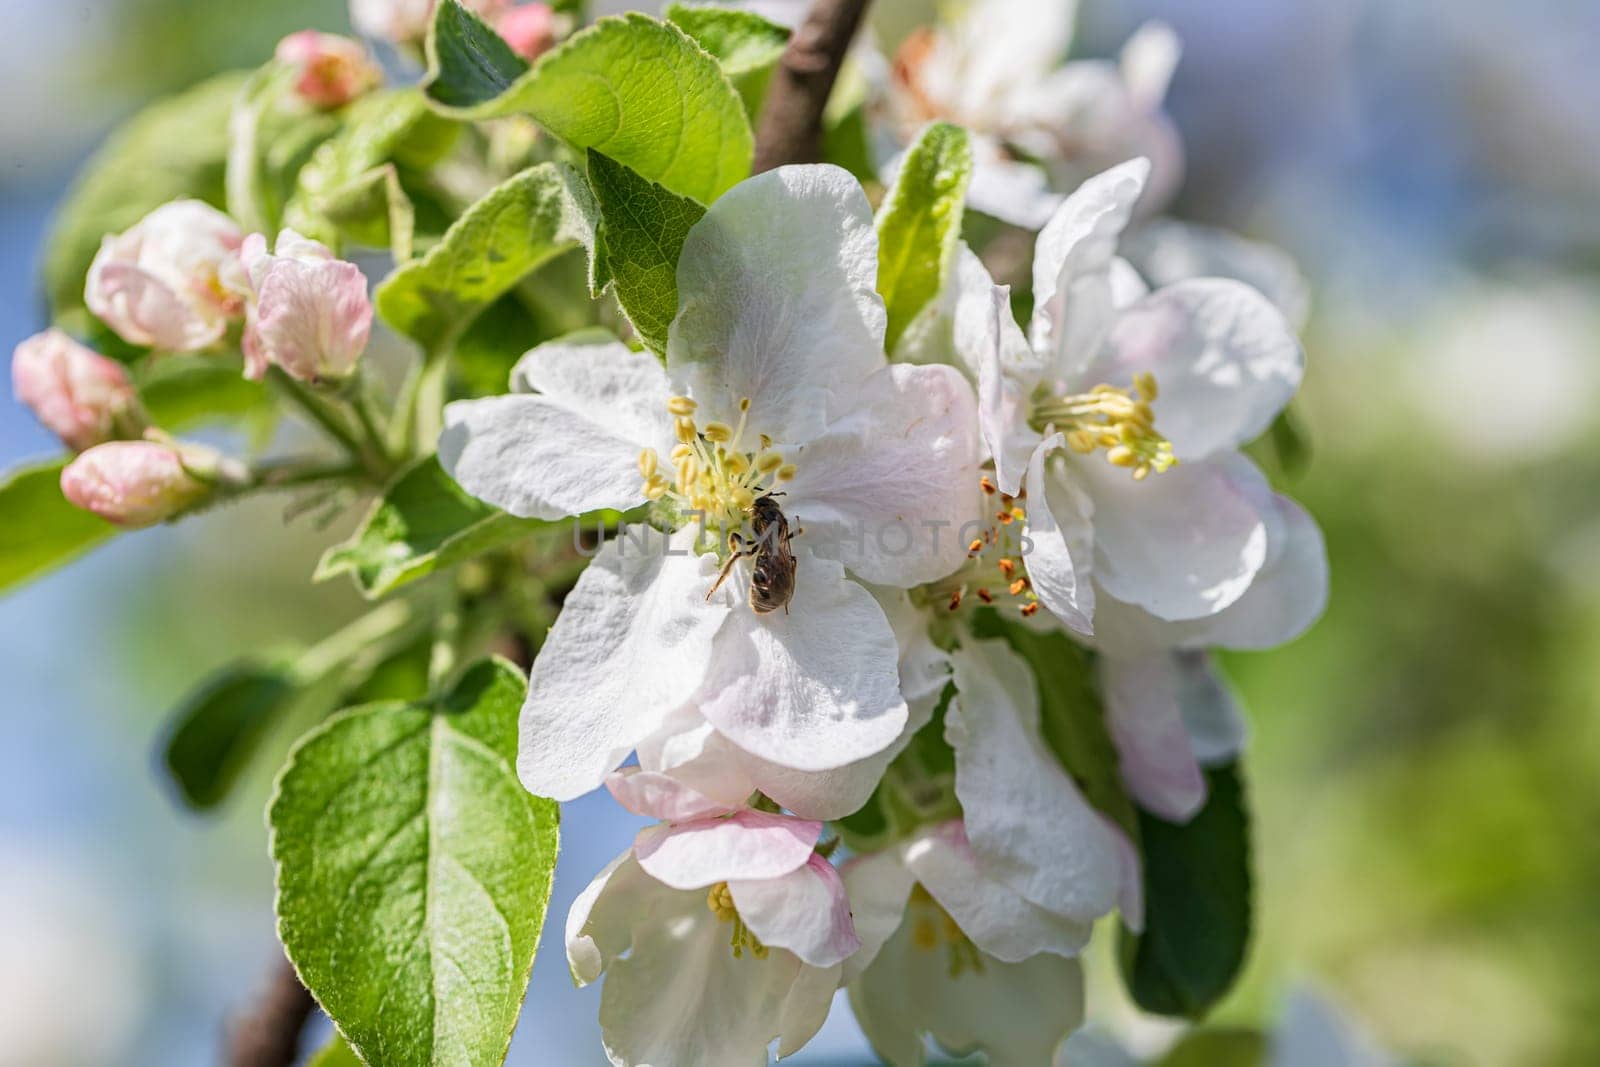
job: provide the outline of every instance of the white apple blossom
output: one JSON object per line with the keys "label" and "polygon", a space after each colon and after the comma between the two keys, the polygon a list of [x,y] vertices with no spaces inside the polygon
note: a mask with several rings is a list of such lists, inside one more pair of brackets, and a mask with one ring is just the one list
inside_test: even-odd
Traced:
{"label": "white apple blossom", "polygon": [[1061,202],[1055,189],[1068,189],[1110,166],[1142,155],[1155,161],[1155,174],[1145,193],[1142,211],[1152,215],[1169,201],[1182,180],[1183,144],[1161,105],[1179,55],[1179,41],[1165,24],[1147,23],[1128,41],[1118,62],[1087,60],[1063,62],[1072,42],[1076,3],[1071,0],[971,0],[946,24],[918,28],[895,46],[891,60],[867,64],[879,86],[880,108],[890,144],[908,146],[926,122],[940,118],[966,127],[972,135],[975,167],[968,198],[973,208],[1015,225],[1037,230]]}
{"label": "white apple blossom", "polygon": [[608,1058],[622,1066],[691,1063],[765,1065],[769,1043],[778,1038],[780,1056],[789,1055],[807,1043],[825,1021],[846,960],[860,948],[842,878],[815,849],[822,823],[716,804],[683,789],[662,789],[638,775],[614,780],[613,789],[634,810],[675,819],[641,830],[633,847],[605,868],[574,902],[565,927],[568,962],[576,983],[583,986],[606,974],[599,1015]]}
{"label": "white apple blossom", "polygon": [[1084,1010],[1083,972],[1075,956],[1088,936],[1086,925],[1043,909],[992,877],[969,844],[960,821],[934,825],[890,849],[849,860],[842,869],[862,946],[844,965],[853,1012],[878,1054],[894,1067],[921,1067],[926,1034],[957,1056],[982,1049],[995,1064],[1047,1064],[1057,1044],[1081,1023]]}
{"label": "white apple blossom", "polygon": [[243,234],[229,217],[199,200],[179,200],[159,207],[126,232],[105,238],[87,273],[85,296],[88,309],[128,343],[170,351],[196,351],[214,346],[243,311],[241,299],[224,284],[225,277],[235,269]]}
{"label": "white apple blossom", "polygon": [[[673,712],[690,704],[727,739],[752,756],[796,771],[830,771],[878,754],[901,736],[908,717],[896,667],[900,651],[885,612],[863,582],[904,589],[951,573],[965,557],[955,533],[975,515],[978,444],[971,388],[952,367],[889,366],[883,352],[885,309],[875,290],[877,251],[870,210],[859,184],[835,166],[795,166],[754,177],[722,195],[687,235],[678,267],[679,313],[671,326],[666,365],[618,344],[555,342],[529,352],[513,374],[514,395],[449,405],[440,460],[467,491],[516,515],[550,519],[605,508],[630,509],[649,502],[670,536],[624,537],[604,545],[573,591],[534,665],[521,726],[520,774],[530,791],[566,800],[594,788]],[[780,610],[757,612],[747,600],[749,560],[738,560],[716,595],[707,595],[730,548],[701,535],[742,525],[755,498],[776,492],[793,529],[797,576],[793,598]]]}

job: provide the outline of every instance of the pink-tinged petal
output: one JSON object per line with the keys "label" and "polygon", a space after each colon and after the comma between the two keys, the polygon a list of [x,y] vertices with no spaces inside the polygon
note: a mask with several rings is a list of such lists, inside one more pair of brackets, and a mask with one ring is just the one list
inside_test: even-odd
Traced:
{"label": "pink-tinged petal", "polygon": [[536,59],[556,43],[556,18],[550,4],[535,2],[512,8],[500,17],[495,24],[496,30],[515,52],[529,60]]}
{"label": "pink-tinged petal", "polygon": [[1156,428],[1171,441],[1177,458],[1185,464],[1234,449],[1262,434],[1297,391],[1304,374],[1304,355],[1292,326],[1268,299],[1239,281],[1210,278],[1179,282],[1159,290],[1121,311],[1082,376],[1086,385],[1106,383],[1126,388],[1141,371],[1154,374],[1160,393],[1152,405]]}
{"label": "pink-tinged petal", "polygon": [[[175,446],[148,441],[116,441],[94,446],[67,465],[61,476],[62,493],[72,504],[126,528],[139,528],[165,521],[210,495],[211,487],[193,476],[186,467],[190,459]],[[199,447],[190,445],[197,461]]]}
{"label": "pink-tinged petal", "polygon": [[1206,786],[1181,709],[1181,683],[1174,655],[1161,653],[1133,659],[1106,656],[1099,659],[1108,730],[1119,754],[1121,774],[1135,800],[1145,809],[1173,823],[1186,823],[1200,810],[1206,799]]}
{"label": "pink-tinged petal", "polygon": [[881,369],[857,387],[851,412],[805,446],[785,454],[799,470],[786,486],[785,510],[804,526],[815,552],[839,561],[865,581],[907,589],[946,576],[962,564],[967,550],[960,530],[980,519],[979,464],[980,445],[973,391],[955,367],[895,364]]}
{"label": "pink-tinged petal", "polygon": [[641,831],[635,840],[635,854],[643,870],[663,883],[677,889],[705,888],[724,881],[780,878],[806,864],[821,833],[821,822],[747,809],[726,817],[712,818],[674,825],[657,825]]}
{"label": "pink-tinged petal", "polygon": [[30,408],[42,424],[76,452],[121,436],[134,436],[143,429],[144,421],[132,383],[121,365],[81,345],[60,330],[52,329],[23,341],[14,351],[12,365],[13,392],[17,400]]}
{"label": "pink-tinged petal", "polygon": [[788,949],[812,967],[831,967],[844,961],[862,946],[852,923],[850,904],[842,879],[831,863],[813,852],[801,867],[781,877],[761,880],[729,880],[729,890],[741,918],[756,936],[767,947]]}
{"label": "pink-tinged petal", "polygon": [[288,36],[280,41],[275,51],[275,58],[295,70],[294,92],[302,99],[316,108],[331,109],[342,107],[381,84],[382,72],[366,48],[359,42],[346,37],[306,30]]}
{"label": "pink-tinged petal", "polygon": [[1094,552],[1093,504],[1086,494],[1056,469],[1061,464],[1051,464],[1051,456],[1065,445],[1064,435],[1056,434],[1040,443],[1028,463],[1026,484],[1028,504],[1024,527],[1025,563],[1032,588],[1044,605],[1068,627],[1082,634],[1092,633],[1095,608],[1095,593],[1092,581]]}
{"label": "pink-tinged petal", "polygon": [[730,813],[732,807],[716,802],[668,773],[643,770],[639,767],[625,767],[613,772],[606,778],[605,785],[616,801],[631,813],[668,822],[686,822]]}
{"label": "pink-tinged petal", "polygon": [[334,259],[325,247],[286,229],[279,237],[276,254],[266,255],[257,241],[248,242],[243,255],[256,294],[246,328],[245,343],[251,374],[258,374],[268,364],[277,365],[293,377],[311,382],[343,379],[352,373],[370,338],[373,314],[365,277],[356,265]]}
{"label": "pink-tinged petal", "polygon": [[662,774],[727,811],[744,807],[758,787],[743,768],[745,754],[720,734],[691,703],[675,710],[666,717],[659,728],[637,746],[638,765],[645,771]]}
{"label": "pink-tinged petal", "polygon": [[[907,706],[899,690],[898,644],[880,605],[864,587],[846,578],[840,564],[811,555],[796,544],[797,580],[795,593],[786,610],[757,615],[745,605],[736,606],[715,643],[715,654],[695,701],[704,716],[741,749],[779,765],[802,771],[827,771],[873,756],[897,741],[907,719]],[[714,602],[729,605],[742,596],[737,590],[728,589]]]}
{"label": "pink-tinged petal", "polygon": [[595,981],[610,964],[627,950],[631,942],[633,923],[653,912],[661,896],[671,893],[641,870],[630,849],[617,857],[598,874],[573,902],[566,920],[565,941],[569,968],[576,983],[581,987]]}
{"label": "pink-tinged petal", "polygon": [[1121,885],[1118,897],[1118,907],[1124,924],[1135,933],[1140,933],[1144,930],[1145,908],[1142,862],[1138,851],[1125,830],[1110,819],[1102,816],[1116,844],[1121,870]]}
{"label": "pink-tinged petal", "polygon": [[1235,452],[1179,466],[1136,482],[1126,469],[1112,466],[1101,455],[1071,456],[1071,468],[1093,501],[1095,538],[1094,577],[1104,592],[1168,620],[1196,619],[1217,614],[1240,599],[1265,565],[1272,534],[1282,524],[1266,480],[1252,463]]}

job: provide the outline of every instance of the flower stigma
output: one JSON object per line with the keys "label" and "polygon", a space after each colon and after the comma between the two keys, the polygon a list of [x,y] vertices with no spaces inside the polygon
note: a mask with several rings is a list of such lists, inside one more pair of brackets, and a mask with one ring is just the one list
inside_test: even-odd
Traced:
{"label": "flower stigma", "polygon": [[666,406],[673,417],[677,442],[664,464],[654,449],[643,449],[638,459],[644,494],[650,501],[666,501],[683,516],[693,515],[705,526],[724,530],[741,527],[755,500],[795,477],[796,467],[771,448],[772,440],[761,434],[753,443],[746,440],[750,398],[741,399],[739,421],[733,428],[719,421],[697,422],[695,401],[685,395],[670,398]]}
{"label": "flower stigma", "polygon": [[1114,465],[1131,469],[1134,480],[1143,481],[1150,473],[1162,473],[1178,463],[1169,440],[1156,430],[1151,404],[1159,395],[1154,374],[1146,371],[1135,374],[1133,388],[1121,388],[1105,384],[1096,385],[1087,393],[1063,397],[1047,396],[1036,401],[1030,422],[1040,432],[1051,426],[1064,434],[1071,450],[1086,455],[1105,448],[1107,460]]}
{"label": "flower stigma", "polygon": [[720,922],[732,923],[733,929],[730,943],[734,958],[741,958],[747,948],[753,957],[759,960],[767,957],[769,950],[744,923],[735,905],[728,885],[726,881],[717,883],[710,888],[707,895],[707,906]]}

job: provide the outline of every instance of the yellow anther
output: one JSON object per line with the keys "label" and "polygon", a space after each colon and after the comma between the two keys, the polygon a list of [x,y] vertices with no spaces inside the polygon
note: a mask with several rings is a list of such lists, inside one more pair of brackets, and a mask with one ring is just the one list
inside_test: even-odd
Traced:
{"label": "yellow anther", "polygon": [[741,477],[749,471],[750,467],[749,461],[742,453],[724,454],[722,458],[724,470],[732,477]]}
{"label": "yellow anther", "polygon": [[668,483],[658,477],[646,483],[643,488],[643,493],[647,499],[653,501],[661,499],[666,493],[669,487]]}
{"label": "yellow anther", "polygon": [[721,921],[731,921],[737,918],[737,911],[733,901],[730,888],[726,882],[719,882],[710,887],[707,896],[707,905],[710,911]]}
{"label": "yellow anther", "polygon": [[731,498],[736,507],[742,510],[747,510],[751,508],[755,499],[754,493],[750,489],[741,487],[733,491]]}
{"label": "yellow anther", "polygon": [[1025,617],[1031,617],[1039,611],[1039,605],[1036,600],[1027,604],[1021,608],[1021,614]]}
{"label": "yellow anther", "polygon": [[975,555],[981,552],[984,546],[984,542],[982,538],[976,538],[969,544],[968,555]]}
{"label": "yellow anther", "polygon": [[1008,588],[1010,595],[1015,596],[1019,595],[1028,587],[1028,581],[1024,578],[1019,578],[1012,582]]}
{"label": "yellow anther", "polygon": [[658,455],[654,449],[645,449],[639,454],[638,464],[641,475],[648,481],[652,479],[658,469],[659,459]]}
{"label": "yellow anther", "polygon": [[1067,443],[1072,450],[1081,454],[1087,454],[1093,451],[1097,443],[1097,436],[1088,431],[1080,429],[1073,431],[1066,435]]}
{"label": "yellow anther", "polygon": [[697,436],[695,424],[691,419],[679,418],[675,424],[675,435],[678,441],[684,444],[691,444],[695,441]]}
{"label": "yellow anther", "polygon": [[752,402],[750,398],[746,397],[740,399],[739,406],[740,413],[745,413],[749,411]]}
{"label": "yellow anther", "polygon": [[777,480],[783,482],[787,482],[795,477],[798,468],[793,464],[786,464],[779,468],[776,474]]}
{"label": "yellow anther", "polygon": [[733,436],[733,430],[724,423],[714,421],[707,424],[701,432],[704,438],[715,443],[725,443],[731,440]]}
{"label": "yellow anther", "polygon": [[1135,468],[1132,476],[1135,481],[1142,481],[1146,479],[1151,472],[1151,466],[1146,463],[1142,463]]}
{"label": "yellow anther", "polygon": [[784,467],[784,459],[782,455],[777,453],[766,452],[757,457],[756,470],[763,475],[772,473]]}
{"label": "yellow anther", "polygon": [[1141,400],[1148,404],[1158,398],[1158,388],[1155,376],[1152,372],[1145,371],[1135,375],[1134,380],[1134,386]]}
{"label": "yellow anther", "polygon": [[1125,445],[1119,445],[1109,449],[1106,455],[1107,461],[1116,466],[1125,467],[1136,467],[1140,461],[1132,449]]}
{"label": "yellow anther", "polygon": [[697,404],[692,398],[685,396],[674,396],[667,401],[667,410],[675,416],[683,417],[692,415],[697,409]]}
{"label": "yellow anther", "polygon": [[680,443],[673,448],[669,457],[674,464],[686,457],[693,455],[693,449],[691,445],[684,443]]}

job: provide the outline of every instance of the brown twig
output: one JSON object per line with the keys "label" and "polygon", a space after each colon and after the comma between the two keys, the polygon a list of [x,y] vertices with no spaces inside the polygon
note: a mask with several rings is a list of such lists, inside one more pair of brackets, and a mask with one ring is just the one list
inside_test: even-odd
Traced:
{"label": "brown twig", "polygon": [[231,1067],[291,1067],[297,1058],[305,1025],[316,1006],[312,996],[301,983],[287,959],[281,959],[275,964],[264,988],[248,1013],[239,1015],[229,1028],[226,1063]]}
{"label": "brown twig", "polygon": [[822,157],[822,119],[825,107],[851,41],[861,21],[869,0],[815,0],[803,24],[795,31],[770,81],[756,143],[753,172],[760,173],[784,164],[818,162]]}

